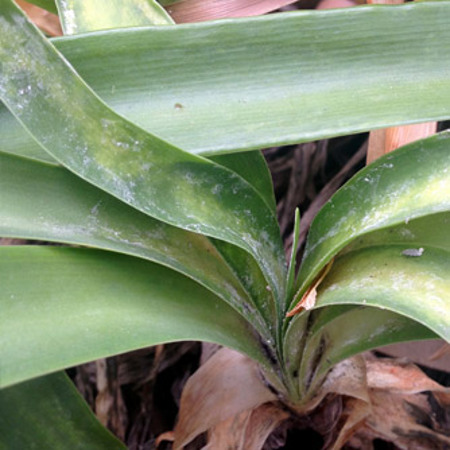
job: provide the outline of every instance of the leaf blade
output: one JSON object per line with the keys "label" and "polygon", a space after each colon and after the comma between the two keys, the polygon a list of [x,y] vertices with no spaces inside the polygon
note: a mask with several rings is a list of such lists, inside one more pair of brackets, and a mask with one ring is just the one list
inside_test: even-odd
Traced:
{"label": "leaf blade", "polygon": [[0,247],[0,266],[2,315],[0,331],[2,370],[0,385],[4,387],[80,363],[164,342],[183,340],[205,340],[233,347],[251,356],[263,364],[265,360],[258,341],[248,324],[240,315],[211,293],[192,281],[168,269],[139,259],[106,252],[83,249],[55,247],[13,247]]}
{"label": "leaf blade", "polygon": [[421,257],[408,257],[402,253],[405,247],[392,245],[365,248],[347,254],[336,260],[332,270],[319,289],[316,307],[320,308],[326,305],[350,304],[371,306],[395,312],[420,323],[432,330],[443,339],[450,340],[449,324],[450,320],[450,286],[448,282],[450,278],[450,259],[447,251],[427,246]]}
{"label": "leaf blade", "polygon": [[0,449],[5,450],[15,448],[51,448],[56,450],[73,449],[100,450],[98,449],[125,450],[125,445],[120,442],[99,423],[66,375],[62,373],[57,373],[20,384],[0,391],[0,404],[8,406],[8,414],[0,414]]}
{"label": "leaf blade", "polygon": [[[341,309],[341,313],[336,313],[332,310],[340,307],[331,306],[317,310],[318,315],[309,332],[300,367],[298,371],[299,390],[305,395],[315,392],[319,383],[323,381],[324,377],[334,365],[357,354],[389,344],[402,342],[432,339],[437,337],[430,329],[417,322],[395,313],[381,309],[360,307]],[[331,317],[323,319],[320,315],[330,315]]]}
{"label": "leaf blade", "polygon": [[[446,63],[442,55],[449,52],[449,32],[446,19],[450,12],[448,3],[429,3],[393,6],[369,6],[321,12],[314,11],[182,26],[109,32],[59,39],[53,41],[87,82],[107,104],[137,124],[188,151],[204,155],[245,150],[306,141],[370,130],[381,127],[448,118],[449,88]],[[14,120],[4,129],[13,135]],[[421,55],[421,65],[417,65],[417,55]]]}
{"label": "leaf blade", "polygon": [[[230,269],[230,260],[226,261],[208,238],[157,221],[139,212],[77,178],[62,167],[50,166],[0,153],[0,236],[83,245],[140,257],[169,267],[195,280],[213,292],[246,317],[258,330],[268,340],[266,325],[261,320],[260,314],[267,315],[248,296],[237,276]],[[262,276],[255,285],[261,284],[264,291],[266,284]],[[247,314],[247,309],[252,309],[252,314]]]}
{"label": "leaf blade", "polygon": [[[279,302],[284,300],[284,253],[276,217],[252,186],[232,171],[204,159],[185,152],[148,133],[122,118],[104,105],[58,53],[11,3],[4,7],[1,31],[3,64],[0,82],[0,93],[10,109],[47,151],[79,176],[145,213],[167,223],[232,243],[250,252],[259,263]],[[11,32],[17,33],[17,40],[11,41],[8,37]],[[27,50],[17,43],[22,40],[28,41]],[[39,114],[43,107],[46,111],[45,115]],[[238,194],[241,202],[234,201]]]}
{"label": "leaf blade", "polygon": [[297,281],[299,289],[304,291],[324,265],[337,253],[353,241],[378,230],[395,226],[413,219],[450,210],[450,178],[447,173],[447,168],[450,164],[450,153],[448,149],[448,133],[443,133],[401,148],[379,159],[361,171],[337,192],[318,214],[314,220],[309,233],[304,255]]}

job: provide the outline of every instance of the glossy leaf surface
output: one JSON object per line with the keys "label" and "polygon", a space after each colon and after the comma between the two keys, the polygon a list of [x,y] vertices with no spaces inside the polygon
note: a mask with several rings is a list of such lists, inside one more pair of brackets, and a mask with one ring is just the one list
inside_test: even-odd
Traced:
{"label": "glossy leaf surface", "polygon": [[[89,85],[114,109],[139,125],[188,151],[201,154],[237,151],[353,133],[391,125],[449,118],[450,88],[446,55],[450,53],[450,30],[447,19],[450,14],[448,1],[394,6],[367,6],[337,10],[299,12],[255,18],[134,30],[112,31],[58,39],[53,41]],[[11,116],[1,130],[8,139],[2,145],[22,138]],[[35,144],[29,139],[21,144],[25,151]]]}
{"label": "glossy leaf surface", "polygon": [[341,254],[353,251],[362,248],[385,244],[403,245],[405,249],[418,249],[423,246],[429,246],[442,249],[450,252],[450,211],[446,211],[440,213],[432,214],[403,222],[395,226],[378,230],[362,236],[353,241],[351,244],[342,250]]}
{"label": "glossy leaf surface", "polygon": [[0,402],[2,414],[0,414],[0,449],[4,450],[19,449],[41,449],[64,450],[69,448],[75,450],[126,450],[125,446],[109,433],[97,420],[70,380],[62,373],[56,373],[1,390],[0,395]]}
{"label": "glossy leaf surface", "polygon": [[[143,214],[79,179],[62,167],[56,167],[0,153],[0,236],[24,238],[89,246],[137,256],[164,265],[180,272],[202,284],[243,314],[256,326],[261,334],[267,338],[267,324],[262,323],[260,313],[267,317],[267,312],[258,309],[242,286],[237,274],[232,273],[232,262],[225,260],[208,238],[162,223]],[[261,273],[256,273],[257,279],[250,273],[246,275],[255,289],[265,291],[266,283]],[[257,264],[247,261],[246,268]],[[270,306],[266,305],[266,311],[273,307],[273,298]],[[246,309],[251,309],[252,313],[248,314]]]}
{"label": "glossy leaf surface", "polygon": [[152,24],[157,25],[163,25],[172,24],[173,21],[163,8],[158,4],[156,0],[97,0],[93,1],[73,0],[57,0],[58,9],[64,34],[68,35],[81,33],[98,30],[114,28],[147,26]]}
{"label": "glossy leaf surface", "polygon": [[432,331],[421,324],[406,317],[386,310],[364,307],[330,307],[318,309],[312,321],[313,325],[308,331],[308,337],[303,354],[300,369],[298,371],[299,391],[304,399],[308,392],[314,394],[315,390],[328,372],[334,365],[345,359],[368,350],[392,343],[436,338],[436,336]]}
{"label": "glossy leaf surface", "polygon": [[[146,132],[121,117],[104,105],[84,83],[44,37],[35,29],[13,5],[8,3],[3,9],[0,33],[3,63],[0,81],[0,93],[10,109],[47,151],[79,176],[147,214],[172,225],[230,242],[250,252],[261,265],[262,270],[278,301],[282,301],[285,273],[284,253],[276,217],[253,187],[235,173],[208,160],[189,154]],[[15,33],[16,40],[9,39],[10,33]],[[27,46],[20,45],[23,40],[27,40]],[[42,108],[47,112],[41,115]]]}
{"label": "glossy leaf surface", "polygon": [[[449,285],[448,281],[450,241],[449,226],[450,220],[448,211],[402,222],[395,226],[377,230],[357,238],[340,252],[329,274],[318,288],[316,310],[299,314],[289,325],[284,341],[285,357],[289,372],[298,374],[300,397],[308,390],[313,392],[312,382],[316,386],[334,364],[345,358],[372,348],[394,342],[427,339],[435,336],[431,329],[438,333],[438,328],[445,333],[450,321]],[[436,322],[428,310],[440,305],[442,309]],[[322,303],[324,291],[326,298],[332,297],[340,300],[328,302],[326,308]],[[339,279],[328,292],[327,287],[336,275]],[[404,288],[398,284],[402,277],[405,284]],[[435,289],[433,284],[437,279],[440,287]],[[427,252],[428,262],[421,260]],[[347,261],[345,268],[340,267],[343,260]],[[376,285],[376,289],[370,286],[370,281]],[[421,254],[415,257],[407,254]],[[417,269],[422,263],[424,268]],[[377,308],[368,308],[369,304]]]}
{"label": "glossy leaf surface", "polygon": [[336,260],[332,270],[318,290],[318,300],[315,307],[323,307],[327,305],[350,304],[375,307],[392,311],[410,318],[429,328],[444,339],[450,341],[450,257],[447,251],[424,246],[421,256],[413,257],[404,255],[405,246],[391,246],[386,247],[380,246],[362,249],[347,254]]}
{"label": "glossy leaf surface", "polygon": [[92,360],[164,342],[183,340],[202,340],[220,343],[245,353],[264,364],[265,360],[258,342],[247,321],[217,297],[197,284],[171,270],[139,259],[101,251],[55,247],[14,247],[0,247],[1,314],[0,319],[0,358],[2,365],[0,385],[4,387],[38,376]]}
{"label": "glossy leaf surface", "polygon": [[317,215],[311,226],[299,275],[298,285],[301,293],[309,285],[323,266],[339,251],[356,239],[373,231],[398,225],[423,216],[448,211],[450,207],[450,142],[448,133],[444,132],[428,139],[404,147],[379,159],[361,171],[339,190]]}

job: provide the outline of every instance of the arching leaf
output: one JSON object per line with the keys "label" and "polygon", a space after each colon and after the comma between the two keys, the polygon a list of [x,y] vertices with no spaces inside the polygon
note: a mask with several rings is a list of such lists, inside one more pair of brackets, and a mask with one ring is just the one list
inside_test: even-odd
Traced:
{"label": "arching leaf", "polygon": [[164,342],[184,340],[203,340],[220,343],[246,353],[264,365],[268,364],[259,341],[246,320],[221,300],[199,285],[173,271],[140,259],[111,253],[84,249],[53,247],[13,247],[0,247],[0,301],[2,313],[0,317],[0,360],[2,364],[0,387],[5,387],[32,378],[88,361]]}
{"label": "arching leaf", "polygon": [[[172,225],[229,242],[250,252],[259,264],[278,302],[284,301],[285,260],[278,225],[275,216],[257,192],[243,179],[233,172],[208,160],[187,153],[148,133],[119,116],[100,101],[51,45],[24,17],[9,1],[3,8],[0,32],[3,63],[1,67],[0,92],[8,107],[47,151],[77,175],[149,215]],[[15,33],[16,39],[10,39],[10,33]],[[26,46],[20,45],[23,40],[28,41]],[[44,107],[46,114],[40,114]]]}
{"label": "arching leaf", "polygon": [[337,253],[352,242],[369,233],[408,222],[413,219],[440,212],[447,212],[450,208],[450,176],[448,172],[450,165],[450,157],[448,133],[443,133],[404,147],[379,159],[361,171],[339,190],[317,215],[310,229],[297,285],[303,293],[324,265]]}
{"label": "arching leaf", "polygon": [[[449,2],[423,2],[396,6],[365,6],[324,11],[305,11],[210,23],[112,31],[62,38],[52,41],[100,97],[119,113],[148,130],[188,151],[204,155],[245,150],[348,134],[393,125],[449,118],[450,86],[446,56],[450,50],[450,30],[447,19],[450,14]],[[0,130],[9,138],[2,145],[4,151],[9,141],[23,139],[11,116]],[[21,146],[27,148],[35,143],[30,139]]]}
{"label": "arching leaf", "polygon": [[64,450],[68,448],[75,450],[125,450],[126,446],[119,441],[100,424],[66,375],[62,373],[57,373],[39,378],[0,390],[0,405],[2,405],[2,414],[0,414],[0,449],[4,450],[19,449],[41,449]]}

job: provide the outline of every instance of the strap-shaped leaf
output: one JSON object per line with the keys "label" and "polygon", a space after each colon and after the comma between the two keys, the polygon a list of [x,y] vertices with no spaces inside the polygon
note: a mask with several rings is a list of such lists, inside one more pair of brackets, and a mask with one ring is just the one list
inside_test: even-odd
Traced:
{"label": "strap-shaped leaf", "polygon": [[257,190],[271,210],[276,214],[276,204],[271,175],[266,161],[261,151],[256,150],[248,152],[218,155],[213,155],[208,158],[232,170],[238,174],[248,182]]}
{"label": "strap-shaped leaf", "polygon": [[[443,300],[444,312],[440,317],[442,329],[448,328],[450,305],[448,301],[449,284],[445,272],[449,270],[448,261],[444,258],[442,266],[434,270],[440,263],[440,257],[436,258],[429,253],[437,250],[447,256],[450,251],[450,236],[448,229],[450,222],[449,211],[420,217],[388,228],[377,230],[359,237],[341,251],[328,276],[319,287],[317,309],[297,315],[289,324],[284,340],[285,360],[288,366],[286,370],[299,380],[299,386],[291,389],[299,399],[303,398],[307,390],[313,391],[310,382],[318,383],[330,368],[339,361],[354,354],[393,342],[426,339],[436,336],[430,329],[436,329],[427,313],[439,297]],[[339,280],[331,289],[339,300],[336,305],[333,301],[322,309],[322,291],[333,278],[335,269]],[[366,270],[355,255],[365,251],[365,264],[381,249],[394,253],[395,258],[400,257],[398,263],[391,264],[391,254],[372,258],[370,269]],[[416,278],[416,267],[409,271],[408,265],[423,257],[426,253],[436,264],[426,264],[426,270],[420,270],[420,277]],[[368,277],[383,294],[361,283],[361,275],[368,272]],[[402,290],[395,279],[403,274],[411,283],[408,289]],[[441,290],[429,289],[432,282],[441,276]],[[345,269],[340,266],[343,256],[348,262]],[[372,303],[367,299],[367,295],[377,297]],[[376,301],[384,295],[385,305]],[[366,308],[370,304],[377,308]],[[408,308],[415,309],[413,315]],[[407,309],[403,308],[404,304],[408,305]]]}
{"label": "strap-shaped leaf", "polygon": [[335,254],[357,238],[374,231],[398,225],[403,222],[407,223],[415,218],[450,210],[450,175],[448,171],[450,164],[450,146],[449,133],[443,133],[404,147],[379,159],[361,171],[332,197],[317,215],[311,227],[299,276],[298,284],[301,292],[305,291],[320,270]]}
{"label": "strap-shaped leaf", "polygon": [[[147,214],[172,225],[230,242],[250,252],[258,262],[278,302],[284,300],[285,260],[276,217],[256,191],[237,174],[205,159],[184,152],[135,126],[106,107],[84,83],[44,37],[24,17],[11,3],[6,2],[2,10],[0,33],[2,62],[0,84],[0,93],[8,107],[48,152],[81,177]],[[27,46],[20,44],[26,39]],[[9,39],[12,33],[16,39]]]}
{"label": "strap-shaped leaf", "polygon": [[82,450],[126,450],[125,445],[120,442],[101,425],[75,388],[73,384],[64,373],[56,373],[1,390],[0,395],[0,446],[0,450],[23,449]]}
{"label": "strap-shaped leaf", "polygon": [[395,226],[387,228],[383,228],[362,236],[353,241],[350,245],[344,248],[340,254],[344,254],[359,249],[379,245],[403,245],[405,249],[412,248],[418,249],[424,246],[429,246],[442,249],[450,252],[450,211],[446,211],[440,213],[432,214],[403,222]]}
{"label": "strap-shaped leaf", "polygon": [[[258,148],[353,133],[391,125],[449,118],[450,82],[446,55],[450,52],[449,2],[422,2],[415,4],[392,6],[365,6],[338,10],[299,12],[255,18],[168,27],[104,32],[60,39],[53,41],[90,86],[114,109],[146,129],[189,151],[202,154]],[[4,128],[15,137],[13,123]]]}
{"label": "strap-shaped leaf", "polygon": [[332,367],[339,362],[356,354],[392,343],[437,338],[434,333],[423,325],[404,316],[385,310],[363,307],[351,307],[333,306],[318,310],[311,321],[313,324],[308,331],[308,337],[302,356],[300,368],[295,368],[298,378],[300,397],[307,400],[307,391],[314,393],[315,389]]}
{"label": "strap-shaped leaf", "polygon": [[64,34],[68,35],[112,28],[148,26],[149,25],[165,25],[174,23],[165,10],[158,4],[156,0],[97,0],[93,1],[73,0],[56,0]]}
{"label": "strap-shaped leaf", "polygon": [[217,297],[197,284],[173,271],[140,259],[107,252],[83,249],[52,247],[0,247],[0,301],[2,313],[0,317],[0,356],[1,366],[0,387],[4,387],[35,377],[88,361],[164,342],[183,340],[203,340],[215,342],[234,348],[267,365],[259,340],[246,320]]}
{"label": "strap-shaped leaf", "polygon": [[448,251],[426,246],[415,256],[402,245],[365,248],[349,253],[336,260],[331,271],[319,288],[316,307],[323,307],[327,305],[350,304],[375,307],[392,311],[407,317],[420,323],[432,330],[442,338],[450,341],[450,255]]}
{"label": "strap-shaped leaf", "polygon": [[[268,312],[274,307],[272,299],[263,311],[257,297],[250,298],[237,276],[231,270],[229,261],[225,261],[214,245],[206,237],[165,224],[149,217],[79,179],[62,167],[56,167],[0,153],[0,236],[25,238],[90,246],[140,257],[165,265],[190,277],[209,289],[232,306],[248,319],[265,339],[269,338],[267,326],[275,321],[275,314],[271,318]],[[265,292],[266,283],[262,275],[250,276],[247,272],[248,279]],[[264,323],[260,317],[266,317],[268,322]]]}

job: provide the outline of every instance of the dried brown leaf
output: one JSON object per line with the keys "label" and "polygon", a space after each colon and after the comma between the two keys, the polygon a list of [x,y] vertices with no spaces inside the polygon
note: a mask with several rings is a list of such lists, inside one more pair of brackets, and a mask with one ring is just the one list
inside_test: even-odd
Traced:
{"label": "dried brown leaf", "polygon": [[286,313],[286,317],[291,317],[303,310],[308,310],[312,309],[315,305],[317,294],[317,289],[318,287],[329,272],[333,264],[334,259],[331,259],[327,264],[321,271],[315,280],[307,290],[300,300],[295,306],[292,310]]}
{"label": "dried brown leaf", "polygon": [[367,369],[367,381],[370,389],[387,390],[391,393],[412,394],[426,391],[441,392],[450,392],[450,390],[442,386],[431,379],[415,365],[409,362],[397,359],[384,359],[375,359],[366,361]]}
{"label": "dried brown leaf", "polygon": [[260,15],[278,9],[282,7],[296,2],[298,0],[183,0],[167,7],[167,11],[177,23],[198,22],[230,17],[243,17]]}
{"label": "dried brown leaf", "polygon": [[273,430],[290,416],[279,404],[268,403],[251,410],[245,411],[219,424],[210,431],[208,439],[208,445],[202,450],[226,450],[231,448],[237,450],[260,450]]}
{"label": "dried brown leaf", "polygon": [[262,380],[257,364],[248,358],[234,351],[224,348],[215,353],[187,382],[182,394],[178,422],[175,429],[175,436],[174,449],[180,449],[200,434],[214,427],[220,423],[245,411],[254,409],[263,404],[275,400],[274,394],[267,389]]}
{"label": "dried brown leaf", "polygon": [[443,449],[450,444],[450,440],[445,431],[441,430],[441,425],[435,418],[439,416],[437,409],[446,410],[450,405],[450,389],[442,386],[431,379],[413,364],[397,359],[378,359],[366,356],[367,378],[370,398],[371,412],[364,421],[364,426],[358,430],[357,437],[362,444],[369,439],[379,438],[395,444],[398,448],[408,450],[431,449]]}
{"label": "dried brown leaf", "polygon": [[47,11],[39,7],[29,3],[23,0],[16,0],[16,2],[20,8],[24,11],[33,23],[46,33],[51,36],[61,36],[63,33],[58,16]]}
{"label": "dried brown leaf", "polygon": [[372,433],[373,437],[378,438],[395,443],[398,448],[406,450],[423,449],[443,449],[450,444],[450,439],[442,433],[435,429],[436,425],[433,422],[433,411],[426,395],[422,394],[408,395],[393,394],[388,391],[381,390],[374,390],[371,394],[372,407],[373,411],[366,421],[366,426]]}

